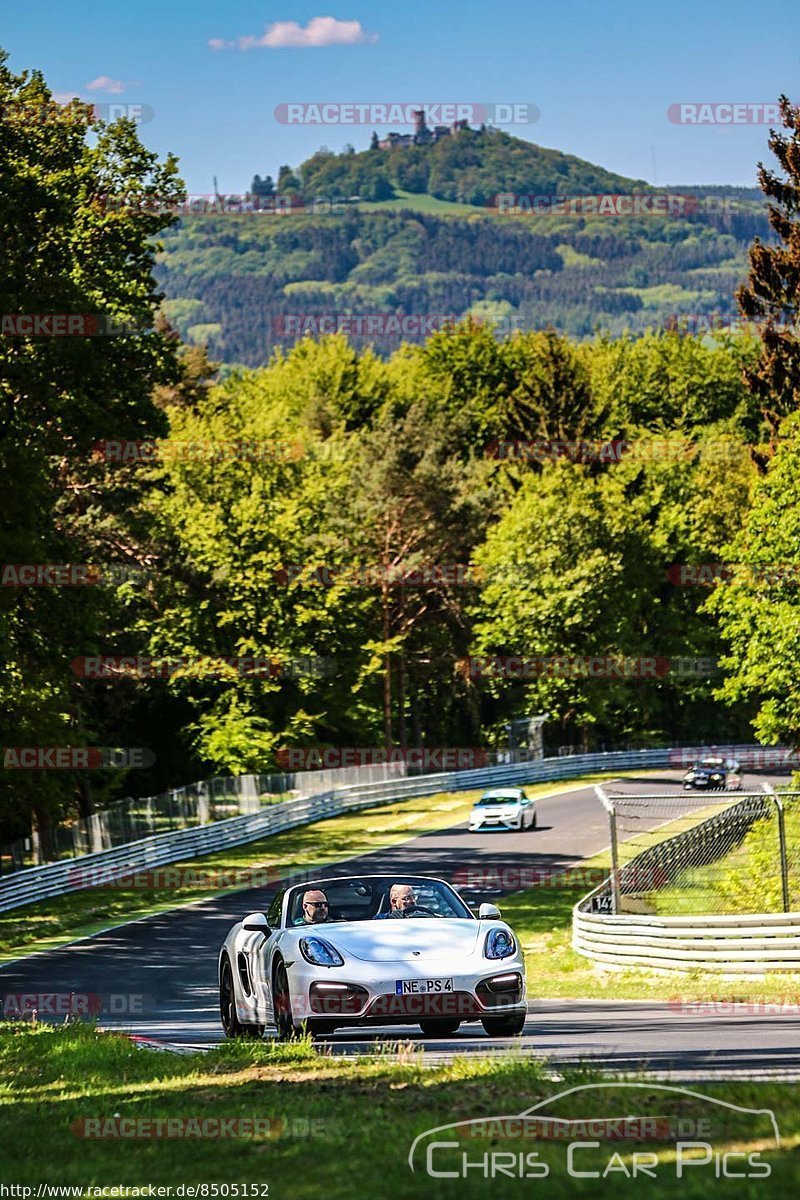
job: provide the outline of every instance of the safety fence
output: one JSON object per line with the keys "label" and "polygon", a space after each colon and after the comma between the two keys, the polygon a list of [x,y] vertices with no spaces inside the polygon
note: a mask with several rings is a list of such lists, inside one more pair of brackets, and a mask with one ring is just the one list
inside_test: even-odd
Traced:
{"label": "safety fence", "polygon": [[122,877],[245,843],[315,821],[401,799],[496,786],[562,780],[587,775],[667,766],[672,750],[654,749],[553,758],[441,774],[390,778],[383,781],[329,789],[307,797],[268,805],[252,813],[160,833],[103,851],[28,868],[0,879],[0,911],[87,887],[106,872]]}
{"label": "safety fence", "polygon": [[800,792],[775,790],[765,782],[760,792],[739,793],[735,799],[722,793],[712,796],[612,794],[604,784],[595,788],[609,815],[611,858],[610,877],[576,905],[573,914],[573,946],[580,953],[606,966],[688,971],[700,969],[737,974],[800,969]]}
{"label": "safety fence", "polygon": [[80,819],[53,826],[48,834],[48,844],[45,848],[36,834],[0,848],[0,876],[39,865],[43,861],[57,861],[113,849],[144,838],[257,812],[263,807],[291,799],[300,799],[335,788],[361,783],[379,782],[404,776],[406,771],[404,762],[275,774],[247,774],[230,777],[215,777],[148,797],[123,799]]}

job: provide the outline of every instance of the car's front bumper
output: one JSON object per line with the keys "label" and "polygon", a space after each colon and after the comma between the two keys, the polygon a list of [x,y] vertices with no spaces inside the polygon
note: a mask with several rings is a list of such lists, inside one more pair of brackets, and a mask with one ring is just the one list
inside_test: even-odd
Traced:
{"label": "car's front bumper", "polygon": [[[432,1018],[476,1020],[487,1014],[508,1014],[526,1010],[526,991],[524,965],[518,957],[505,960],[488,960],[481,972],[459,973],[427,963],[427,971],[407,962],[372,964],[381,968],[379,975],[366,980],[366,973],[351,961],[343,967],[325,973],[312,967],[297,979],[290,970],[293,1016],[297,1025],[308,1019],[330,1020],[343,1025],[369,1023],[384,1025],[413,1023]],[[453,978],[453,991],[402,995],[396,993],[398,979]]]}
{"label": "car's front bumper", "polygon": [[483,816],[478,819],[470,817],[469,826],[471,832],[475,832],[486,829],[498,829],[513,830],[519,827],[521,820],[521,814],[518,812],[512,815],[500,816]]}

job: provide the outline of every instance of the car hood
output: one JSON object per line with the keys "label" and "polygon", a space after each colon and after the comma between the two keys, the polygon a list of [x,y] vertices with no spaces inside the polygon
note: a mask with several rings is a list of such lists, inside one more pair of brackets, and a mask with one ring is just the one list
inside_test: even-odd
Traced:
{"label": "car hood", "polygon": [[465,919],[440,919],[419,917],[415,918],[376,920],[343,924],[336,929],[329,926],[322,935],[344,953],[361,960],[373,962],[410,960],[415,962],[438,961],[471,955],[475,950],[481,930],[481,922]]}

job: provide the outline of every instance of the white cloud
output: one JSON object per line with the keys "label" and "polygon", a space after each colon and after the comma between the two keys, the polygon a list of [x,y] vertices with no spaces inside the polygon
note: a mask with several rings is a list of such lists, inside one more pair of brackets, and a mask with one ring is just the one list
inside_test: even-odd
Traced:
{"label": "white cloud", "polygon": [[207,42],[212,49],[237,48],[242,51],[257,48],[297,48],[320,47],[335,45],[352,45],[377,42],[379,35],[367,33],[358,20],[342,21],[332,17],[313,17],[304,28],[295,21],[284,21],[276,22],[267,27],[263,34],[242,36],[231,42],[216,37]]}
{"label": "white cloud", "polygon": [[114,79],[106,75],[100,75],[86,85],[87,90],[92,91],[100,91],[112,94],[120,94],[126,90],[126,83],[122,81]]}

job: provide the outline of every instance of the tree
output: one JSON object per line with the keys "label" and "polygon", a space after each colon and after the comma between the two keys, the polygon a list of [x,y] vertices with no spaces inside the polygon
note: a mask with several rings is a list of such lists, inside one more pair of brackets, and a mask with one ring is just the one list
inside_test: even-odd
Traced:
{"label": "tree", "polygon": [[790,135],[772,130],[768,146],[777,159],[783,174],[779,174],[759,163],[759,184],[769,200],[769,222],[781,244],[767,246],[757,237],[750,251],[749,279],[735,293],[743,315],[759,322],[762,351],[757,367],[746,371],[747,383],[758,400],[773,442],[782,418],[799,407],[800,399],[800,340],[797,323],[800,312],[800,110],[781,95],[780,112],[784,128]]}
{"label": "tree", "polygon": [[797,668],[800,651],[800,429],[800,416],[792,413],[779,428],[780,437],[764,478],[760,480],[743,527],[725,551],[728,562],[743,564],[729,581],[718,586],[708,601],[708,609],[717,619],[729,651],[723,663],[728,673],[718,697],[729,703],[742,702],[758,705],[753,727],[759,740],[767,744],[785,744],[800,751],[800,691]]}
{"label": "tree", "polygon": [[271,176],[267,175],[263,180],[259,175],[255,175],[252,182],[250,191],[252,195],[269,197],[273,195],[275,190],[274,182]]}
{"label": "tree", "polygon": [[[714,561],[723,542],[736,530],[747,503],[754,468],[740,440],[730,437],[723,472],[719,468],[720,433],[712,432],[690,459],[681,450],[681,436],[660,439],[675,452],[644,460],[631,456],[598,472],[585,465],[555,462],[528,476],[475,556],[484,580],[473,610],[475,656],[507,655],[540,662],[525,683],[488,674],[476,689],[497,699],[493,710],[503,718],[549,711],[566,741],[601,739],[650,741],[702,735],[720,738],[726,728],[746,727],[740,708],[724,719],[709,704],[716,681],[711,673],[669,672],[672,661],[715,658],[721,649],[719,635],[700,607],[706,595],[701,587],[672,587],[668,575],[672,563]],[[582,666],[593,656],[636,659],[655,658],[664,675],[629,679],[601,673],[593,679]]]}
{"label": "tree", "polygon": [[370,145],[370,150],[379,150],[379,141],[378,136],[376,131],[373,131],[371,136]]}
{"label": "tree", "polygon": [[289,165],[282,165],[279,170],[277,189],[279,195],[299,194],[301,187],[300,181]]}
{"label": "tree", "polygon": [[[56,105],[40,72],[11,74],[0,54],[0,223],[5,241],[0,313],[88,315],[83,337],[30,336],[5,330],[0,342],[0,561],[15,564],[140,563],[136,534],[128,515],[141,490],[92,449],[99,443],[144,440],[163,431],[166,422],[150,399],[154,386],[178,379],[174,342],[153,324],[160,297],[153,278],[156,233],[169,221],[159,211],[181,199],[183,188],[172,156],[162,163],[140,144],[133,121],[100,122],[85,104]],[[126,725],[106,726],[90,687],[72,676],[69,662],[118,630],[119,607],[114,587],[5,587],[0,590],[0,742],[5,746],[85,745],[97,737],[117,742]],[[0,822],[33,818],[45,854],[51,820],[71,805],[90,806],[91,796],[78,772],[7,771]],[[114,336],[92,336],[94,321],[114,323]]]}
{"label": "tree", "polygon": [[[458,647],[467,645],[466,600],[469,593],[466,567],[478,542],[482,539],[492,501],[487,484],[490,468],[484,460],[459,456],[460,431],[456,422],[428,413],[420,402],[399,415],[388,407],[371,430],[361,437],[353,466],[350,503],[345,517],[349,558],[375,574],[377,628],[367,646],[373,651],[369,671],[383,674],[383,730],[386,747],[391,746],[397,733],[403,745],[407,738],[406,713],[410,709],[416,740],[421,737],[420,705],[428,707],[427,733],[444,724],[435,710],[451,703]],[[400,585],[399,577],[420,570],[422,582]],[[333,517],[331,525],[343,535],[345,526]]]}

